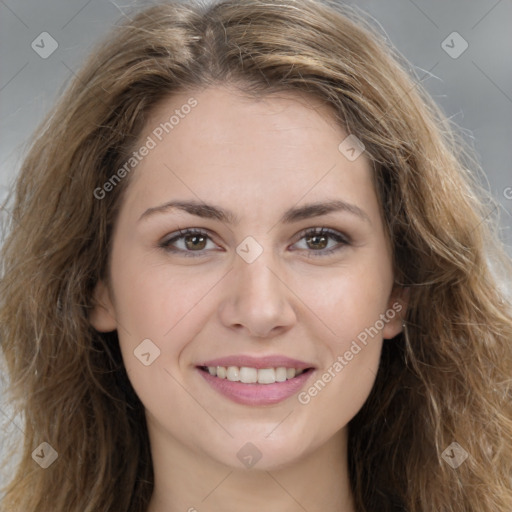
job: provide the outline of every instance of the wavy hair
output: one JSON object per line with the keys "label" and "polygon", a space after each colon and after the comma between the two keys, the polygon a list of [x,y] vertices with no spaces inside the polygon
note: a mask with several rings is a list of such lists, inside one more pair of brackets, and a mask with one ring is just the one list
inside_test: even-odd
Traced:
{"label": "wavy hair", "polygon": [[[37,132],[17,179],[8,232],[1,252],[0,315],[0,343],[8,371],[11,404],[22,417],[24,434],[15,470],[6,486],[1,506],[4,512],[145,512],[153,489],[153,471],[143,407],[131,386],[123,366],[116,333],[98,334],[89,323],[94,287],[100,278],[107,278],[111,234],[128,179],[124,179],[100,201],[93,195],[129,157],[151,109],[173,93],[201,89],[218,84],[232,84],[254,99],[276,92],[306,92],[329,105],[339,125],[362,140],[374,169],[374,183],[392,248],[395,282],[411,289],[405,332],[384,344],[378,374],[370,396],[349,426],[349,471],[358,511],[461,512],[510,512],[512,508],[512,305],[501,283],[512,275],[512,265],[500,242],[495,216],[489,214],[496,204],[479,182],[480,169],[459,135],[422,87],[410,66],[362,15],[332,0],[228,0],[209,4],[174,2],[147,8],[121,24],[93,52]],[[58,461],[43,471],[32,459],[32,451],[45,441],[58,451]],[[455,441],[469,454],[467,460],[454,470],[441,455]]]}

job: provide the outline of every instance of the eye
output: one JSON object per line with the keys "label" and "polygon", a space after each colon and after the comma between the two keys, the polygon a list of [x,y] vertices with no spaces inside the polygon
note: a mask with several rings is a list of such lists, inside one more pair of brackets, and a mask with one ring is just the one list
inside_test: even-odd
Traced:
{"label": "eye", "polygon": [[[307,254],[312,257],[323,256],[339,251],[345,246],[350,245],[350,239],[341,233],[327,228],[313,228],[305,231],[301,233],[301,240],[304,239],[308,247],[313,247],[313,250],[306,248]],[[337,243],[327,249],[326,248],[329,244],[329,239],[333,240]]]}
{"label": "eye", "polygon": [[[204,231],[196,229],[187,229],[185,230],[179,230],[177,235],[173,236],[163,241],[159,246],[168,251],[174,253],[180,253],[188,257],[202,256],[202,251],[206,249],[206,244],[209,239],[211,241],[209,234]],[[179,242],[183,242],[182,247],[174,247]]]}
{"label": "eye", "polygon": [[[202,230],[190,228],[185,230],[179,230],[177,234],[172,235],[158,245],[165,250],[172,253],[179,253],[187,257],[191,257],[202,256],[207,248],[208,241],[213,242],[207,232]],[[303,231],[300,235],[300,242],[303,238],[307,246],[314,249],[304,248],[308,255],[314,257],[327,255],[340,250],[351,243],[349,238],[341,233],[327,228],[315,228]],[[337,242],[328,249],[330,239]]]}

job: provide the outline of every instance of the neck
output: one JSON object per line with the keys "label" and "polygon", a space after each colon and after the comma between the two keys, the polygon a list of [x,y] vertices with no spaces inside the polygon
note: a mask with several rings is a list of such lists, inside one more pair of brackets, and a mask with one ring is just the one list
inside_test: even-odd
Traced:
{"label": "neck", "polygon": [[[163,443],[159,437],[159,447],[151,442],[155,481],[154,492],[147,512],[212,512],[216,511],[231,512],[242,510],[246,512],[305,512],[318,512],[328,510],[335,512],[356,512],[349,482],[347,462],[347,429],[345,428],[320,447],[283,467],[258,469],[258,463],[252,469],[242,469],[225,465],[180,443],[167,434]],[[148,424],[151,440],[153,427]]]}

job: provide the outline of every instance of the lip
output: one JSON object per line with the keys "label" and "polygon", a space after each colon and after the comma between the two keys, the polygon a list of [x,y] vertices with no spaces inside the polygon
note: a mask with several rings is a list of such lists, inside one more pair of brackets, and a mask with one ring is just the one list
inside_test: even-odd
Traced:
{"label": "lip", "polygon": [[314,368],[313,364],[295,359],[282,355],[278,355],[257,357],[246,355],[235,355],[206,361],[197,365],[198,367],[205,366],[222,366],[226,367],[230,366],[245,367],[250,367],[258,369],[283,367],[290,368],[303,369]]}
{"label": "lip", "polygon": [[[311,364],[284,356],[273,356],[257,357],[240,355],[221,358],[206,361],[195,368],[212,389],[235,403],[252,406],[259,406],[272,405],[283,401],[296,394],[315,373],[315,367]],[[258,369],[284,367],[306,370],[298,376],[288,380],[271,384],[247,384],[239,382],[234,382],[211,375],[203,368],[210,366],[236,366],[240,367],[244,366]]]}
{"label": "lip", "polygon": [[206,381],[213,389],[236,403],[251,406],[259,406],[276,404],[294,395],[303,387],[305,383],[315,372],[313,369],[307,371],[292,379],[271,384],[246,384],[239,382],[232,382],[226,379],[221,379],[211,375],[207,372],[198,368],[197,370]]}

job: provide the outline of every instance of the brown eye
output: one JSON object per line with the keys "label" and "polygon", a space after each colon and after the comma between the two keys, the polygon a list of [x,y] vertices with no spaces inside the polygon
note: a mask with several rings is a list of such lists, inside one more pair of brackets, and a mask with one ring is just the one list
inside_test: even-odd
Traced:
{"label": "brown eye", "polygon": [[172,253],[178,253],[185,256],[202,256],[207,248],[208,241],[211,241],[210,237],[207,233],[200,230],[188,229],[190,230],[179,230],[178,234],[167,239],[160,243],[159,245],[165,250]]}
{"label": "brown eye", "polygon": [[330,237],[323,235],[318,235],[314,234],[316,235],[309,236],[305,239],[307,244],[312,244],[312,248],[317,249],[324,249],[328,244],[328,238]]}
{"label": "brown eye", "polygon": [[204,249],[206,242],[207,237],[203,236],[204,235],[188,234],[190,235],[186,235],[182,238],[185,240],[185,244],[187,248],[193,250],[193,249],[197,249],[201,250]]}
{"label": "brown eye", "polygon": [[[351,244],[350,238],[336,231],[325,228],[314,228],[306,231],[302,233],[302,237],[300,241],[304,240],[306,247],[304,248],[298,248],[305,250],[308,256],[324,256],[338,251]],[[330,239],[337,243],[327,249],[329,245]]]}

